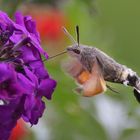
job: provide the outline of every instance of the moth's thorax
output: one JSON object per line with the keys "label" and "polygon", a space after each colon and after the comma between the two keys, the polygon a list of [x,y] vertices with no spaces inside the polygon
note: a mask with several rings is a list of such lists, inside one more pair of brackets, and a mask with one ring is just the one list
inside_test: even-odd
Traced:
{"label": "moth's thorax", "polygon": [[92,71],[92,68],[95,61],[96,53],[94,51],[94,47],[83,46],[81,53],[81,59],[80,60],[84,67],[90,72]]}

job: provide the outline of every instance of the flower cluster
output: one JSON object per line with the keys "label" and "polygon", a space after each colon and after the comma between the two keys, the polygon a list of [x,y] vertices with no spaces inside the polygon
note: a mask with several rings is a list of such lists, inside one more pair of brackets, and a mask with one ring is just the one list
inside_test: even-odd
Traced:
{"label": "flower cluster", "polygon": [[21,13],[17,12],[15,15],[15,21],[13,21],[8,17],[6,13],[0,11],[0,140],[7,140],[10,135],[11,131],[15,126],[18,119],[22,117],[26,122],[30,122],[31,125],[37,124],[38,120],[43,114],[45,108],[45,104],[42,99],[44,97],[51,100],[51,96],[56,86],[56,82],[51,78],[45,68],[42,60],[41,55],[44,55],[47,60],[48,56],[47,53],[41,48],[40,44],[40,40],[38,32],[36,30],[36,25],[30,16],[23,17]]}

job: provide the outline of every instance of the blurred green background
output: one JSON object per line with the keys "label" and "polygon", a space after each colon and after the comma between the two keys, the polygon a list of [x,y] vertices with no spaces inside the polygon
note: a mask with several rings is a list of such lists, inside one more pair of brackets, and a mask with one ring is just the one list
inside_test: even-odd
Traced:
{"label": "blurred green background", "polygon": [[[63,33],[60,26],[65,26],[75,38],[75,25],[79,25],[80,29],[80,42],[88,45],[95,46],[102,50],[119,62],[131,68],[139,74],[140,74],[140,11],[140,0],[63,0],[11,0],[0,0],[0,9],[6,11],[12,18],[15,11],[19,10],[26,14],[32,15],[37,22],[37,26],[42,38],[42,45],[49,54],[51,56],[63,51],[71,43]],[[105,94],[100,95],[90,98],[85,98],[76,94],[72,91],[76,86],[73,79],[65,75],[64,71],[61,68],[62,61],[67,58],[66,54],[50,60],[45,63],[48,70],[52,77],[57,80],[58,84],[51,101],[46,101],[46,110],[42,119],[40,119],[39,124],[28,129],[29,133],[24,137],[19,139],[26,140],[140,140],[140,106],[135,99],[132,92],[132,88],[114,84],[110,84],[122,94],[117,94],[113,93],[108,90]]]}

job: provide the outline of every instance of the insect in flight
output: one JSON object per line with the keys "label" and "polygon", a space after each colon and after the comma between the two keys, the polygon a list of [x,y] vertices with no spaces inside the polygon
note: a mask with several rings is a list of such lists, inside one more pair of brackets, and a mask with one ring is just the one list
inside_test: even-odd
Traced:
{"label": "insect in flight", "polygon": [[68,36],[74,43],[74,44],[68,47],[67,47],[66,51],[61,53],[62,54],[66,52],[71,56],[72,60],[67,63],[66,62],[63,66],[67,73],[75,79],[78,85],[76,89],[77,92],[82,94],[84,96],[90,97],[104,92],[108,89],[107,88],[115,92],[117,92],[105,82],[109,82],[118,83],[133,87],[134,96],[135,96],[138,102],[140,102],[140,79],[138,75],[132,70],[124,65],[120,64],[103,52],[102,51],[95,47],[91,47],[86,45],[79,44],[79,28],[80,27],[76,26],[77,37],[77,41],[76,42],[73,38],[65,28],[63,28],[64,31]]}
{"label": "insect in flight", "polygon": [[129,68],[124,65],[120,64],[117,62],[112,58],[97,48],[95,47],[79,44],[79,28],[80,27],[76,26],[77,40],[76,42],[74,39],[64,27],[63,28],[64,33],[71,39],[74,44],[68,47],[67,47],[66,51],[60,53],[54,56],[48,58],[50,59],[68,52],[72,59],[68,62],[63,64],[63,67],[67,73],[75,79],[78,86],[75,90],[84,96],[89,97],[105,92],[107,88],[113,91],[119,93],[106,83],[107,82],[117,83],[122,84],[133,87],[133,89],[134,95],[139,103],[140,103],[140,79],[138,75],[133,70]]}

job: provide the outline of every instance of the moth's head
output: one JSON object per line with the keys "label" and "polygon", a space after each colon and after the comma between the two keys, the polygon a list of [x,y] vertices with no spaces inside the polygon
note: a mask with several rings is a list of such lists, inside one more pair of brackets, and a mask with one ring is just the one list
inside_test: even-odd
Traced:
{"label": "moth's head", "polygon": [[78,44],[74,44],[74,45],[67,47],[67,50],[68,54],[69,54],[74,57],[80,58],[81,57],[82,49]]}

